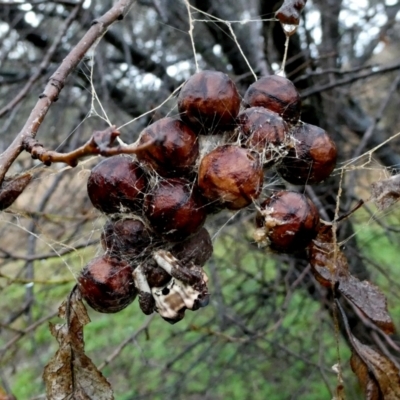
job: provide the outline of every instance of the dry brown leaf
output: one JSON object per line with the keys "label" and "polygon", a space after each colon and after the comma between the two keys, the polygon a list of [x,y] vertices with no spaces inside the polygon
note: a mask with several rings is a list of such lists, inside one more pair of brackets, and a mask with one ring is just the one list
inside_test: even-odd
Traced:
{"label": "dry brown leaf", "polygon": [[6,178],[0,186],[0,210],[3,210],[11,206],[18,197],[24,190],[31,180],[33,175],[29,173],[24,173],[24,174],[11,178]]}
{"label": "dry brown leaf", "polygon": [[327,287],[334,287],[349,301],[362,311],[364,315],[368,318],[384,331],[389,334],[394,332],[395,328],[387,309],[387,300],[385,296],[378,287],[367,281],[362,281],[351,275],[346,256],[339,250],[338,246],[334,243],[332,230],[332,226],[322,225],[316,238],[309,247],[309,259],[313,273],[318,282]]}
{"label": "dry brown leaf", "polygon": [[361,343],[360,341],[350,334],[351,336],[350,340],[353,348],[353,353],[350,362],[352,370],[356,374],[363,389],[366,395],[366,400],[396,400],[400,399],[400,372],[393,362],[385,356],[368,346]]}
{"label": "dry brown leaf", "polygon": [[113,393],[110,384],[93,363],[90,358],[86,356],[84,351],[83,328],[90,321],[85,307],[81,300],[79,293],[75,290],[70,298],[69,302],[65,302],[60,306],[59,315],[61,318],[69,320],[69,324],[67,323],[54,325],[50,323],[50,330],[52,334],[57,340],[59,344],[59,349],[50,361],[45,368],[43,375],[46,386],[47,399],[52,400],[64,400],[68,399],[81,400],[110,400],[114,399]]}
{"label": "dry brown leaf", "polygon": [[371,200],[375,203],[379,210],[384,210],[391,206],[395,203],[400,200],[400,175],[395,175],[388,179],[371,184]]}

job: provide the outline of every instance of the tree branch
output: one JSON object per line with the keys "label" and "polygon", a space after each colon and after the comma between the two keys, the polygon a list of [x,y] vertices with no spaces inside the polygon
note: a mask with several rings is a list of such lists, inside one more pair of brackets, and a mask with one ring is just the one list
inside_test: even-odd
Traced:
{"label": "tree branch", "polygon": [[151,140],[142,145],[137,145],[134,143],[130,145],[111,147],[115,140],[120,134],[114,125],[102,131],[95,131],[89,140],[82,146],[68,153],[61,153],[46,149],[32,137],[27,137],[23,142],[23,148],[30,153],[33,159],[38,159],[47,166],[49,166],[55,162],[61,162],[73,167],[77,165],[79,160],[84,157],[90,155],[101,155],[107,157],[123,154],[135,154],[147,149],[158,143],[157,140]]}
{"label": "tree branch", "polygon": [[12,143],[0,157],[0,182],[2,182],[9,168],[25,147],[23,144],[26,138],[35,138],[38,131],[52,103],[56,101],[64,85],[67,78],[80,62],[86,53],[102,36],[107,30],[109,26],[117,20],[121,20],[128,11],[134,0],[119,0],[112,8],[101,17],[93,22],[92,26],[73,49],[50,78],[44,90],[22,129]]}
{"label": "tree branch", "polygon": [[29,92],[31,88],[34,84],[46,70],[48,67],[54,54],[57,50],[60,43],[65,34],[72,23],[76,18],[83,4],[83,0],[81,0],[76,6],[71,13],[65,22],[58,35],[46,53],[36,72],[32,75],[26,84],[14,98],[13,100],[9,102],[6,106],[0,109],[0,118],[4,115],[9,112],[20,102],[24,99]]}
{"label": "tree branch", "polygon": [[302,99],[321,92],[333,89],[337,87],[347,85],[362,79],[365,79],[375,75],[380,75],[384,73],[395,71],[400,69],[400,63],[397,62],[391,65],[379,67],[373,65],[371,70],[366,72],[362,72],[346,78],[327,83],[327,84],[316,86],[302,91],[301,94]]}

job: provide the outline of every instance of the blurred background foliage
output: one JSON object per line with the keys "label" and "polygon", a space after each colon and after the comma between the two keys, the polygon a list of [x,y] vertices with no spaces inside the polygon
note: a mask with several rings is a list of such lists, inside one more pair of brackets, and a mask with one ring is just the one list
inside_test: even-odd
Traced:
{"label": "blurred background foliage", "polygon": [[[257,248],[252,238],[255,206],[237,213],[224,212],[209,218],[206,225],[214,241],[214,255],[205,268],[210,278],[211,305],[197,312],[188,312],[184,320],[173,327],[156,316],[144,317],[136,302],[116,315],[105,315],[90,311],[92,322],[85,328],[86,352],[113,385],[116,399],[308,399],[332,399],[338,379],[332,367],[341,360],[346,396],[352,400],[364,398],[348,363],[350,352],[344,336],[335,334],[329,294],[315,282],[306,263],[292,256],[271,254]],[[324,219],[331,220],[338,201],[341,213],[348,212],[359,199],[369,200],[371,183],[395,174],[400,166],[399,140],[393,136],[400,131],[400,48],[400,5],[399,1],[351,0],[308,0],[297,33],[291,37],[285,71],[303,96],[302,120],[325,128],[334,138],[339,148],[339,167],[329,180],[315,187],[296,187],[314,199]],[[98,156],[87,159],[73,169],[57,164],[45,168],[23,153],[13,165],[10,173],[32,170],[35,179],[12,207],[0,214],[0,388],[18,399],[45,399],[42,370],[58,347],[48,328],[48,321],[57,322],[57,308],[70,291],[81,268],[101,251],[99,240],[105,217],[92,207],[86,193],[86,180],[91,168],[99,162]],[[196,71],[186,5],[180,0],[137,0],[125,20],[113,25],[75,70],[41,126],[37,139],[47,147],[66,152],[86,142],[94,130],[104,129],[109,122],[121,127],[121,138],[132,143],[146,125],[166,115],[177,115],[174,90]],[[24,123],[50,75],[88,29],[92,21],[110,8],[112,1],[87,0],[50,58],[47,52],[78,2],[73,0],[31,1],[0,1],[0,152],[7,148]],[[200,69],[216,69],[231,75],[242,95],[254,79],[246,60],[258,76],[272,74],[281,67],[285,36],[273,14],[283,2],[278,0],[246,0],[228,1],[190,0],[193,26],[193,41]],[[369,202],[340,227],[339,236],[355,276],[375,282],[388,298],[389,309],[397,326],[400,318],[398,261],[400,212],[396,205],[382,213]],[[388,338],[369,325],[351,308],[345,309],[354,333],[364,343],[372,344],[400,365],[399,337]],[[278,188],[289,187],[271,171],[266,175],[262,198]]]}

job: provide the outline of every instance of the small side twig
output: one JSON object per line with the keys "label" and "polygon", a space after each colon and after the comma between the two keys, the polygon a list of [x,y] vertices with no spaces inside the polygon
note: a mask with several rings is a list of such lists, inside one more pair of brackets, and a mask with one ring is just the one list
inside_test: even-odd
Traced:
{"label": "small side twig", "polygon": [[301,95],[302,100],[312,95],[336,88],[342,86],[350,84],[359,80],[366,79],[375,75],[392,72],[400,69],[400,63],[397,62],[391,65],[378,67],[374,66],[371,70],[366,72],[362,72],[359,74],[355,74],[349,77],[342,79],[337,80],[333,82],[330,82],[324,85],[316,86],[310,88],[302,91],[300,95]]}
{"label": "small side twig", "polygon": [[34,85],[47,69],[52,59],[68,29],[72,23],[77,17],[83,3],[83,0],[79,1],[65,22],[59,33],[48,50],[38,68],[35,73],[34,72],[28,81],[18,94],[5,106],[0,110],[0,118],[9,112],[14,109],[14,107],[22,101],[30,91],[32,86]]}
{"label": "small side twig", "polygon": [[24,144],[27,138],[35,138],[38,131],[50,107],[57,99],[64,85],[67,78],[77,66],[87,52],[107,30],[109,26],[117,20],[121,20],[128,11],[134,0],[119,0],[102,16],[93,22],[91,27],[63,61],[49,80],[44,90],[36,104],[32,110],[23,128],[17,135],[11,145],[0,156],[0,183],[2,182],[7,172],[15,160],[24,149]]}
{"label": "small side twig", "polygon": [[156,314],[153,313],[153,314],[149,316],[140,328],[135,332],[127,338],[115,349],[113,353],[112,353],[99,365],[98,369],[100,370],[104,369],[107,365],[111,363],[115,358],[119,356],[119,355],[126,346],[137,338],[141,332],[146,331],[147,331],[150,324]]}
{"label": "small side twig", "polygon": [[27,137],[23,143],[23,148],[30,153],[33,159],[37,159],[44,163],[46,166],[50,166],[53,162],[62,162],[72,167],[76,166],[81,158],[90,155],[101,155],[107,157],[122,154],[136,154],[154,145],[157,142],[154,140],[142,145],[130,144],[132,145],[111,147],[120,133],[116,128],[116,126],[112,126],[102,131],[95,131],[89,140],[82,146],[68,153],[61,153],[44,148],[42,144],[41,144],[31,137]]}

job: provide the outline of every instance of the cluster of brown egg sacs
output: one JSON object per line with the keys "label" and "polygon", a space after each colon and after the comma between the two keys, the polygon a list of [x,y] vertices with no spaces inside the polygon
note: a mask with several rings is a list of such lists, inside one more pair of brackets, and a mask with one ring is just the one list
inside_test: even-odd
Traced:
{"label": "cluster of brown egg sacs", "polygon": [[[212,244],[208,233],[203,226],[208,215],[224,209],[239,210],[257,201],[262,189],[265,169],[274,168],[286,182],[299,185],[318,183],[328,177],[334,169],[336,160],[336,146],[324,129],[300,121],[301,106],[300,97],[292,82],[283,77],[275,75],[261,78],[249,87],[242,101],[234,83],[226,74],[214,71],[202,71],[192,76],[181,89],[178,99],[179,118],[163,118],[144,129],[138,140],[140,151],[134,156],[116,156],[105,159],[93,168],[87,184],[88,193],[93,206],[110,216],[102,235],[102,244],[105,254],[93,260],[81,273],[79,284],[83,296],[94,309],[103,312],[116,312],[130,304],[139,292],[139,304],[145,313],[160,311],[160,307],[145,299],[131,275],[140,266],[140,279],[145,279],[150,287],[164,288],[171,278],[168,268],[154,254],[161,249],[174,257],[180,269],[202,267],[212,253]],[[255,238],[259,244],[280,252],[294,252],[304,249],[316,235],[319,219],[318,210],[305,195],[292,191],[282,191],[274,193],[258,205]],[[197,293],[199,280],[182,278],[186,283],[184,290]],[[184,302],[183,310],[190,309],[190,305],[199,303]],[[182,318],[184,312],[180,311],[179,317],[169,319],[173,322]]]}

